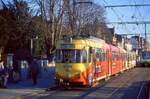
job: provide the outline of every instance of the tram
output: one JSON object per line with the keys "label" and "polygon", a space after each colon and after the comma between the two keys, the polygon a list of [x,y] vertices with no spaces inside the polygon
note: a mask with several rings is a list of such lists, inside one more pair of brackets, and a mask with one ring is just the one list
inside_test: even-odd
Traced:
{"label": "tram", "polygon": [[141,54],[141,61],[139,63],[140,66],[143,67],[149,67],[150,65],[150,51],[143,51]]}
{"label": "tram", "polygon": [[56,77],[55,79],[58,85],[64,84],[71,85],[79,85],[92,86],[96,81],[107,78],[120,72],[122,72],[127,69],[127,53],[124,49],[108,44],[103,40],[95,37],[90,37],[92,36],[84,37],[78,36],[76,37],[65,37],[61,40],[58,41],[56,45],[56,64],[55,71]]}

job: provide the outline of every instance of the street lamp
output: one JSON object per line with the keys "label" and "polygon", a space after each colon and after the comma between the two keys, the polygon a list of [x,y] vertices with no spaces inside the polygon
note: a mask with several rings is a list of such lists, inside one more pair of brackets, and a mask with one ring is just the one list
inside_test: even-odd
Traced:
{"label": "street lamp", "polygon": [[38,36],[34,37],[36,38],[31,38],[30,43],[30,47],[31,55],[33,55],[33,41],[38,39]]}

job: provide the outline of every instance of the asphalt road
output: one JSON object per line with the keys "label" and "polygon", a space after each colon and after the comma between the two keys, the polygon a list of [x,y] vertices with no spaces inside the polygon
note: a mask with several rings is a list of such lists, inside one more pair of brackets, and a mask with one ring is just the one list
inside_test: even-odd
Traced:
{"label": "asphalt road", "polygon": [[13,98],[24,99],[138,99],[139,94],[141,89],[141,87],[145,82],[150,81],[150,68],[133,68],[135,69],[128,70],[116,76],[111,77],[109,80],[105,81],[101,81],[96,87],[92,88],[73,88],[69,89],[55,88],[52,90],[46,91],[42,89],[37,91],[31,91],[33,90],[28,91],[25,89],[19,89],[25,91],[25,93],[18,93],[22,91],[20,91],[13,89],[13,91],[9,91],[9,89],[4,89],[6,90],[1,89],[0,92],[0,96],[5,97],[3,98],[8,99],[7,96],[13,96]]}

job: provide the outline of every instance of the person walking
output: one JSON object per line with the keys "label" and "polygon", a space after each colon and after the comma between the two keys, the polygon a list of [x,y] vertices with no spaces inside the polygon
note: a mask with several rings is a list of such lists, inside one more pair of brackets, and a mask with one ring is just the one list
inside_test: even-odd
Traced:
{"label": "person walking", "polygon": [[3,71],[4,67],[3,62],[4,61],[0,60],[0,85],[2,88],[3,84]]}
{"label": "person walking", "polygon": [[29,66],[32,80],[33,81],[33,85],[36,85],[37,83],[38,75],[39,71],[39,67],[35,59],[31,58],[29,62]]}
{"label": "person walking", "polygon": [[7,88],[7,84],[9,75],[8,70],[7,68],[4,68],[4,80],[3,87],[6,88]]}
{"label": "person walking", "polygon": [[0,70],[1,72],[4,68],[3,62],[4,61],[0,60]]}
{"label": "person walking", "polygon": [[0,73],[1,83],[1,87],[6,88],[7,88],[7,83],[9,75],[8,72],[8,70],[5,66],[4,68],[3,62],[4,61],[0,60]]}

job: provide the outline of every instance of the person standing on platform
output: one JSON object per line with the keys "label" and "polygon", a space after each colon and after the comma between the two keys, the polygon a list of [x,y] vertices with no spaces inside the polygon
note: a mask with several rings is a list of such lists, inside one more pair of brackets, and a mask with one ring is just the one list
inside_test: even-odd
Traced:
{"label": "person standing on platform", "polygon": [[29,61],[29,65],[31,76],[33,83],[33,85],[36,85],[37,83],[38,75],[39,71],[39,67],[35,59],[31,58]]}

